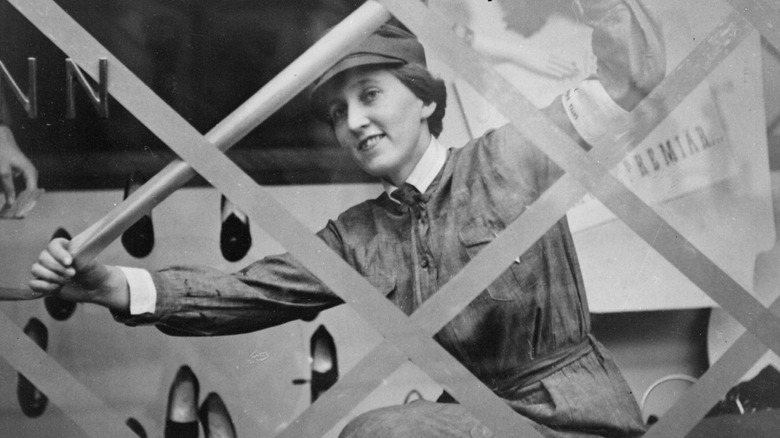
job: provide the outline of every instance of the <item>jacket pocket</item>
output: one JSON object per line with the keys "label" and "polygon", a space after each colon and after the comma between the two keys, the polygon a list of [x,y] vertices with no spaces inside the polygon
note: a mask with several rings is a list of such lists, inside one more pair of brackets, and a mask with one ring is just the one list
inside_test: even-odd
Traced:
{"label": "jacket pocket", "polygon": [[[486,289],[491,298],[498,301],[507,301],[518,300],[522,291],[538,281],[535,262],[538,258],[535,245],[521,257],[517,257],[513,263],[496,279]],[[464,227],[458,235],[470,261],[474,257],[497,237],[498,231],[493,227],[487,225],[481,220]]]}

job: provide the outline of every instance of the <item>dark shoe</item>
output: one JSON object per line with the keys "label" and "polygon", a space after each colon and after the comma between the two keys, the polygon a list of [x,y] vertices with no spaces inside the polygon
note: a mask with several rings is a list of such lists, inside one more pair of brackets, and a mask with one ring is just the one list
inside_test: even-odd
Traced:
{"label": "dark shoe", "polygon": [[[70,318],[76,309],[77,303],[72,301],[65,300],[56,295],[50,295],[44,298],[44,305],[49,315],[54,319],[58,321],[64,321]],[[71,236],[64,228],[58,228],[52,236],[50,240],[54,240],[56,238],[63,238],[71,240]]]}
{"label": "dark shoe", "polygon": [[198,438],[199,434],[199,424],[197,420],[195,421],[180,423],[166,419],[164,433],[164,438]]}
{"label": "dark shoe", "polygon": [[[26,377],[19,373],[18,375],[17,398],[23,413],[28,417],[33,418],[41,416],[44,412],[48,403],[48,398],[31,383]],[[48,343],[48,331],[45,325],[39,320],[35,318],[31,318],[24,329],[24,333],[28,336],[41,348],[45,351]]]}
{"label": "dark shoe", "polygon": [[197,422],[198,416],[199,383],[197,378],[189,366],[183,365],[179,369],[170,387],[167,406],[166,419],[176,423],[182,423]]}
{"label": "dark shoe", "polygon": [[132,417],[131,417],[126,420],[126,425],[140,438],[147,438],[148,436],[145,430],[138,420]]}
{"label": "dark shoe", "polygon": [[326,391],[336,383],[338,379],[338,366],[335,342],[332,336],[324,326],[321,324],[313,334],[310,341],[311,373],[311,401],[314,402],[320,395]]}
{"label": "dark shoe", "polygon": [[205,438],[235,438],[236,434],[235,427],[224,403],[218,394],[213,392],[208,394],[201,407],[199,413],[200,420],[205,434]]}
{"label": "dark shoe", "polygon": [[189,366],[185,365],[180,367],[171,385],[169,392],[164,433],[164,438],[198,438],[198,413],[199,383],[197,378]]}
{"label": "dark shoe", "polygon": [[222,222],[220,236],[220,248],[223,256],[227,261],[234,262],[242,259],[248,252],[251,246],[252,242],[248,217],[223,195],[221,198],[221,212]]}
{"label": "dark shoe", "polygon": [[[150,254],[154,245],[154,233],[151,212],[149,212],[130,227],[122,234],[121,241],[124,247],[129,254],[137,258],[143,258]],[[127,182],[124,193],[124,199],[125,199],[147,181],[139,171],[135,171],[131,175]]]}

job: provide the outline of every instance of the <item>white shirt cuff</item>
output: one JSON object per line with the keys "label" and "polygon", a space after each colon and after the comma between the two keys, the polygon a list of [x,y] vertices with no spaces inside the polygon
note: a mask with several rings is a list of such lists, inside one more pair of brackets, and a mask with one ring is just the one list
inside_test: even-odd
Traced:
{"label": "white shirt cuff", "polygon": [[578,132],[586,142],[593,146],[600,146],[605,143],[610,143],[627,131],[630,118],[630,114],[613,101],[601,83],[595,79],[586,79],[580,83],[578,87],[569,90],[561,96],[564,109],[568,117]]}
{"label": "white shirt cuff", "polygon": [[147,313],[154,313],[156,308],[157,291],[150,273],[144,269],[117,266],[125,275],[127,280],[130,298],[130,315],[137,315]]}

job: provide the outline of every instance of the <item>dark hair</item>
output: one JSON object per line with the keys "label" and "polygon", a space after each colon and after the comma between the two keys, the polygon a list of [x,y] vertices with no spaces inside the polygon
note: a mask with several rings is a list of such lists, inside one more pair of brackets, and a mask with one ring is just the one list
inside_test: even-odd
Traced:
{"label": "dark hair", "polygon": [[418,64],[406,64],[396,67],[389,67],[388,70],[416,96],[426,104],[435,103],[436,107],[434,111],[427,120],[429,130],[434,137],[438,137],[443,129],[443,118],[445,114],[447,97],[447,93],[446,86],[444,81],[433,76],[428,69]]}

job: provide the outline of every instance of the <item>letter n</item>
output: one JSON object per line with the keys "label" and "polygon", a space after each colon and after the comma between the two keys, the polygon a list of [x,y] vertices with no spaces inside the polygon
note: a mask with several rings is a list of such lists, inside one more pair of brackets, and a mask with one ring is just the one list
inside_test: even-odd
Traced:
{"label": "letter n", "polygon": [[37,96],[37,77],[36,58],[30,57],[28,60],[28,94],[24,94],[2,62],[0,60],[0,101],[4,100],[2,83],[5,81],[11,89],[19,102],[24,108],[29,118],[33,119],[37,117],[38,113]]}
{"label": "letter n", "polygon": [[99,59],[99,73],[98,92],[96,93],[88,82],[80,68],[69,57],[66,61],[67,118],[72,119],[76,117],[76,112],[74,82],[74,75],[88,96],[99,116],[103,118],[108,118],[107,64],[107,59],[103,58]]}

